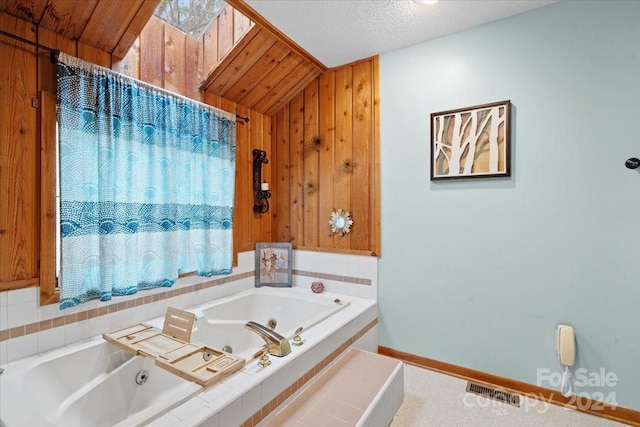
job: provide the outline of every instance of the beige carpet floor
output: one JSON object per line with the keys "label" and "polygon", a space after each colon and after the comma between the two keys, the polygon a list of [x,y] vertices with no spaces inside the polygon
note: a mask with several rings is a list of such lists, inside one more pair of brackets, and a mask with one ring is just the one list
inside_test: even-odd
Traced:
{"label": "beige carpet floor", "polygon": [[613,421],[567,409],[530,398],[521,399],[520,408],[465,392],[467,382],[461,379],[405,364],[404,369],[405,393],[404,400],[390,427],[486,427],[611,427],[624,425]]}

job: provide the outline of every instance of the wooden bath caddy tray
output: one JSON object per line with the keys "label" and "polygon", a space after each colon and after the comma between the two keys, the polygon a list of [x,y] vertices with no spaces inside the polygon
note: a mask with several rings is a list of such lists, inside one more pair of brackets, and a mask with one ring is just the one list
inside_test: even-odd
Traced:
{"label": "wooden bath caddy tray", "polygon": [[103,338],[126,351],[133,354],[153,358],[158,366],[185,379],[195,382],[205,387],[217,382],[240,369],[244,366],[245,360],[219,350],[213,349],[198,343],[190,343],[168,335],[157,329],[144,323],[140,323],[102,334]]}

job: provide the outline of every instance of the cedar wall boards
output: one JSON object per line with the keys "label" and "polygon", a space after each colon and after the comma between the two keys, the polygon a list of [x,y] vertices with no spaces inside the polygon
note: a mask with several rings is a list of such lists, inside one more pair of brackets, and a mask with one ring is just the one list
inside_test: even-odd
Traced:
{"label": "cedar wall boards", "polygon": [[[270,157],[273,181],[273,236],[275,241],[292,241],[296,248],[380,256],[379,179],[379,125],[378,56],[370,59],[325,72],[311,83],[272,118],[273,151]],[[330,213],[337,209],[349,210],[353,222],[351,233],[339,236],[332,233],[329,225]],[[342,166],[349,161],[354,167],[349,171]],[[319,138],[319,146],[312,145],[312,139]]]}
{"label": "cedar wall boards", "polygon": [[[0,29],[123,73],[228,111],[250,118],[250,123],[237,126],[236,202],[234,212],[234,252],[252,250],[256,241],[292,241],[295,248],[379,255],[379,161],[378,64],[376,58],[324,73],[274,115],[270,117],[218,96],[198,90],[203,78],[242,38],[253,25],[247,18],[228,6],[202,38],[196,40],[153,17],[123,59],[6,14],[0,15]],[[55,65],[50,63],[48,53],[0,36],[0,242],[0,291],[41,284],[41,304],[53,302],[55,243],[55,198],[52,192],[55,175]],[[271,210],[265,215],[253,214],[252,171],[252,151],[255,147],[267,151],[269,162],[263,169],[263,180],[271,183],[272,191]],[[351,233],[341,237],[332,236],[328,223],[330,212],[337,208],[349,210],[354,221]],[[351,158],[357,165],[351,173],[342,172],[341,162]],[[321,150],[316,152],[308,142],[316,135],[321,138]],[[304,191],[305,182],[315,183],[316,191],[310,194]]]}
{"label": "cedar wall boards", "polygon": [[[53,292],[55,280],[55,196],[53,192],[55,180],[55,118],[56,68],[49,60],[48,53],[0,35],[0,168],[0,291],[41,284],[41,303],[53,302],[56,298]],[[124,59],[70,39],[5,13],[0,14],[0,29],[91,62],[104,66],[236,114],[250,118],[250,123],[237,126],[237,159],[234,246],[235,252],[253,250],[255,241],[271,240],[269,216],[254,215],[253,209],[251,164],[253,147],[269,150],[271,118],[219,97],[200,92],[199,87],[206,67],[214,67],[251,26],[251,21],[228,7],[204,36],[197,41],[153,16]],[[270,181],[269,168],[265,168],[265,179]]]}

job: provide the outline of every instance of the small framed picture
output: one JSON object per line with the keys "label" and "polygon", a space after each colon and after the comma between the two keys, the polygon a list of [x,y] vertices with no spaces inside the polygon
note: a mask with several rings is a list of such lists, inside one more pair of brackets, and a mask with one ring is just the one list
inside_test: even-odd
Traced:
{"label": "small framed picture", "polygon": [[468,178],[510,177],[510,100],[492,103],[439,112],[431,114],[431,181],[438,180]]}
{"label": "small framed picture", "polygon": [[280,287],[292,287],[292,243],[256,243],[255,256],[255,287],[265,286]]}

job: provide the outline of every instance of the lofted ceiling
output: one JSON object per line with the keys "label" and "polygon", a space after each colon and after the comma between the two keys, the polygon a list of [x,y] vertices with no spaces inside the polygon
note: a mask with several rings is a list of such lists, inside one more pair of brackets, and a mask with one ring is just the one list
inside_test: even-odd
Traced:
{"label": "lofted ceiling", "polygon": [[227,56],[214,68],[201,85],[202,89],[267,115],[273,115],[292,98],[319,75],[322,71],[268,31],[259,25],[254,25]]}
{"label": "lofted ceiling", "polygon": [[7,13],[59,34],[65,37],[96,48],[120,57],[125,56],[148,21],[161,0],[0,0],[0,13]]}
{"label": "lofted ceiling", "polygon": [[[327,67],[331,68],[402,48],[554,3],[558,0],[441,0],[432,5],[420,5],[410,0],[229,0],[247,16],[258,15],[276,28]],[[237,3],[244,3],[250,10]]]}
{"label": "lofted ceiling", "polygon": [[[409,0],[228,0],[229,5],[255,23],[200,84],[201,89],[267,115],[273,115],[309,83],[325,70],[523,12],[552,3],[557,0],[470,0],[464,1],[442,0],[431,6],[420,6]],[[151,17],[161,0],[0,0],[0,14],[7,13],[64,36],[122,58],[129,50]]]}

